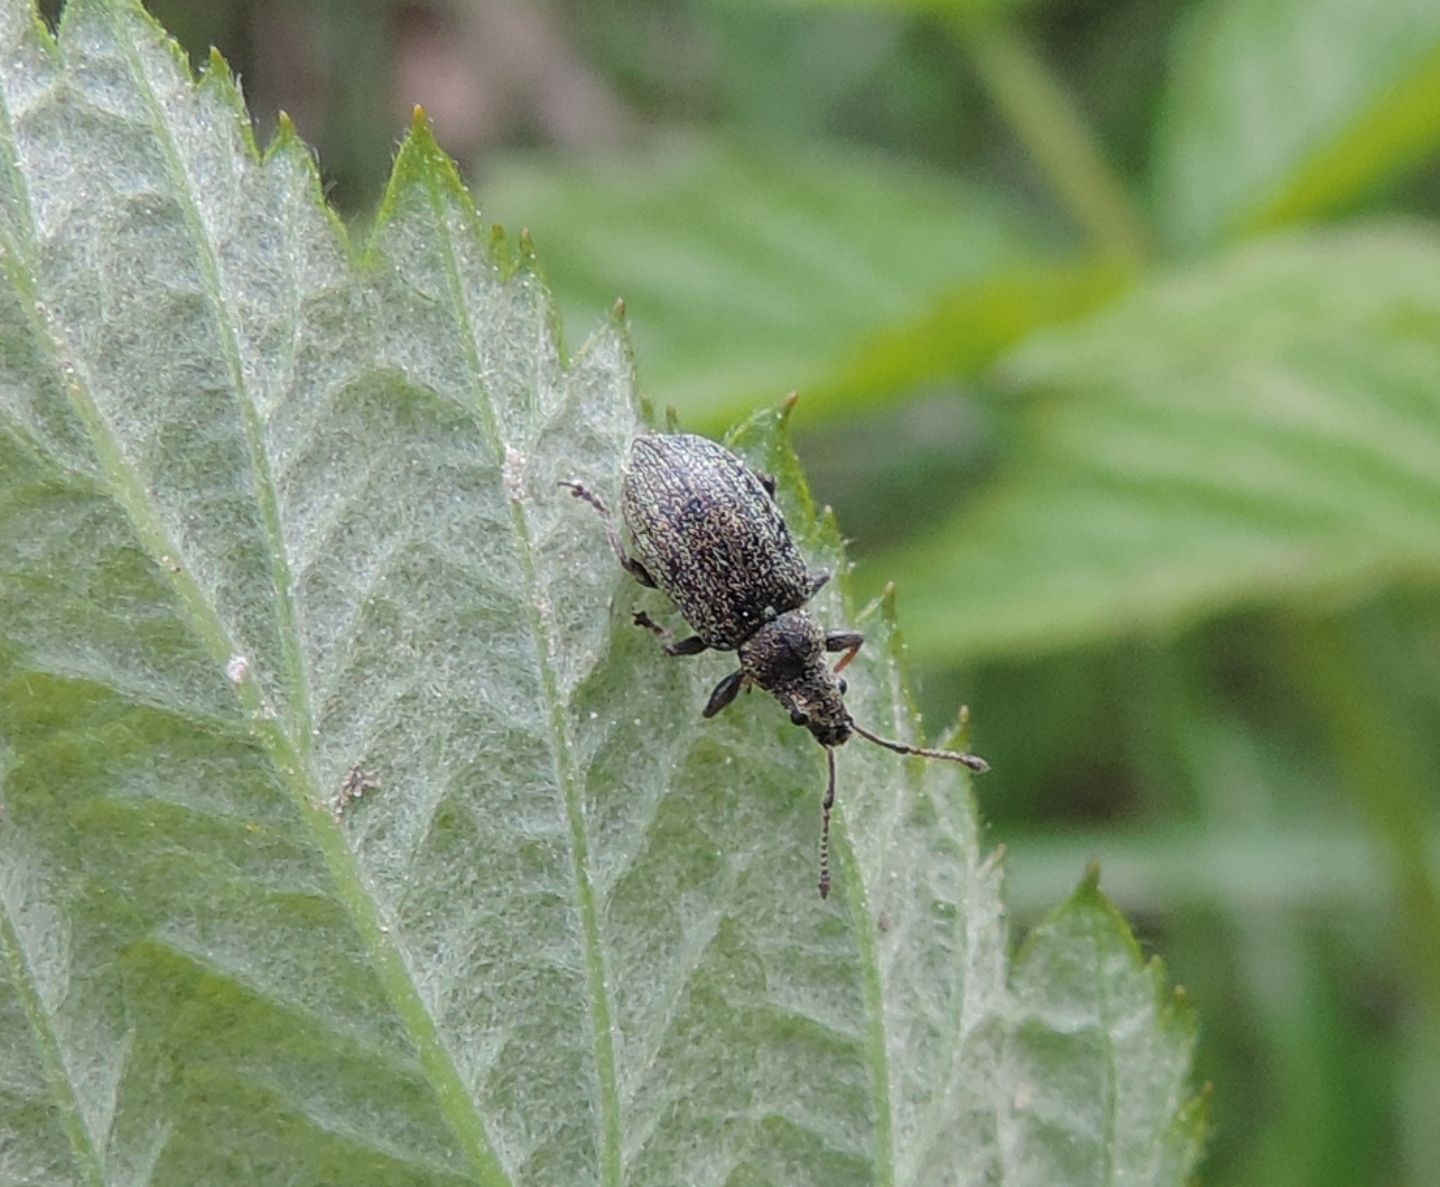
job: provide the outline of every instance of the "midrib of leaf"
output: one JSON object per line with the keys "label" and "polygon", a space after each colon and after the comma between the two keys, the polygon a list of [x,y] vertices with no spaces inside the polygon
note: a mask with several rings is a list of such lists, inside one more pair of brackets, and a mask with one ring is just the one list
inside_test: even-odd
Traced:
{"label": "midrib of leaf", "polygon": [[[333,822],[302,750],[275,716],[254,678],[229,681],[259,742],[296,805],[312,839],[322,855],[340,901],[360,935],[381,982],[415,1047],[441,1108],[481,1183],[504,1187],[510,1182],[492,1149],[482,1118],[408,971],[402,956],[391,941],[340,829]],[[7,252],[6,270],[19,292],[32,298],[24,303],[35,336],[51,359],[99,461],[111,493],[135,529],[138,540],[174,589],[187,625],[220,668],[238,651],[217,611],[184,566],[183,555],[126,458],[76,368],[66,363],[63,347],[39,315],[39,301],[31,278],[38,245],[28,187],[22,174],[15,169],[16,192],[25,196],[24,212],[30,243],[31,269],[10,262],[17,254]],[[227,346],[227,362],[245,410],[253,463],[256,441],[251,428],[255,411],[242,396],[233,334],[219,296],[218,274],[186,185],[186,215],[196,239],[204,245],[206,288]],[[173,173],[178,170],[173,141],[147,81],[141,81],[155,124],[164,129],[165,150]],[[137,78],[137,63],[125,33],[116,27],[111,6],[98,3]],[[283,620],[281,634],[290,659],[298,661],[293,613]],[[278,530],[278,509],[265,467],[263,490],[271,508],[266,529]],[[283,549],[276,549],[272,534],[272,560],[283,566]],[[14,129],[8,108],[0,103],[7,130]],[[288,585],[288,566],[277,571]],[[33,997],[34,989],[27,983],[24,992]],[[308,736],[308,724],[297,731]]]}
{"label": "midrib of leaf", "polygon": [[35,1038],[46,1079],[50,1086],[77,1163],[86,1182],[102,1187],[105,1181],[102,1165],[61,1054],[59,1040],[35,989],[31,972],[18,936],[15,932],[7,901],[0,915],[0,945],[20,1002]]}
{"label": "midrib of leaf", "polygon": [[[544,697],[556,780],[562,790],[571,837],[572,866],[585,945],[585,955],[600,1114],[601,1182],[619,1187],[623,1180],[618,1085],[604,960],[593,888],[589,876],[587,839],[581,803],[581,791],[554,669],[550,661],[551,642],[538,609],[541,597],[529,527],[520,504],[513,497],[506,500],[528,595],[523,601]],[[478,421],[496,458],[505,457],[506,443],[482,376],[483,370],[476,344],[476,333],[451,234],[447,232],[443,200],[438,184],[440,176],[453,177],[453,166],[437,152],[424,180],[437,225],[446,271],[445,278],[458,319],[462,347],[473,381]],[[419,125],[428,142],[429,132]]]}

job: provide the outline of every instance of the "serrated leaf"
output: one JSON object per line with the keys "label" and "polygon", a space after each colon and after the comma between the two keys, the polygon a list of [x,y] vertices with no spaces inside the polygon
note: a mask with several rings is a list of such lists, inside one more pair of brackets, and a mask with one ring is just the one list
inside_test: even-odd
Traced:
{"label": "serrated leaf", "polygon": [[1384,583],[1440,578],[1440,406],[1434,398],[1434,377],[1440,373],[1440,240],[1428,228],[1389,227],[1271,241],[1149,287],[1104,315],[1021,349],[1004,367],[1011,381],[1030,392],[1020,420],[1015,466],[928,536],[885,563],[900,585],[919,654],[941,658],[1029,652],[1179,624],[1241,605],[1314,604],[1316,597],[1350,598]]}
{"label": "serrated leaf", "polygon": [[1169,991],[1159,961],[1145,962],[1123,919],[1097,890],[1097,870],[1064,905],[1032,933],[1014,962],[1011,1028],[1002,1062],[1015,1091],[1015,1113],[1002,1121],[1002,1146],[1007,1152],[1005,1182],[1044,1184],[1181,1182],[1198,1155],[1203,1136],[1204,1101],[1192,1095],[1186,1080],[1195,1022],[1182,995]]}
{"label": "serrated leaf", "polygon": [[[820,752],[760,695],[703,724],[697,710],[727,665],[714,656],[672,663],[627,619],[638,605],[664,618],[666,603],[622,578],[592,513],[556,486],[575,477],[612,496],[623,445],[637,428],[627,345],[618,325],[562,359],[545,294],[525,261],[494,255],[453,169],[420,121],[404,142],[377,227],[357,260],[322,201],[312,160],[287,126],[261,162],[232,82],[218,59],[201,84],[136,3],[74,0],[53,44],[27,3],[0,1],[0,1013],[0,1182],[23,1184],[455,1184],[962,1183],[994,1178],[1007,996],[997,866],[981,856],[973,804],[958,774],[855,745],[843,752],[834,898],[814,895]],[[871,640],[852,669],[852,707],[877,729],[913,733],[887,608],[857,616]],[[835,525],[815,522],[777,416],[743,426],[734,444],[781,476],[791,518],[816,563],[842,565]],[[848,620],[839,588],[816,606],[828,621]]]}
{"label": "serrated leaf", "polygon": [[1211,0],[1191,14],[1179,40],[1159,128],[1157,151],[1158,210],[1174,241],[1187,245],[1335,213],[1440,145],[1440,8],[1426,0],[1403,0],[1379,6],[1359,0]]}
{"label": "serrated leaf", "polygon": [[870,153],[808,150],[784,155],[709,146],[582,165],[517,156],[494,161],[481,198],[488,216],[531,227],[552,263],[546,270],[570,326],[587,326],[619,293],[634,322],[644,390],[659,403],[676,405],[688,421],[717,426],[788,390],[803,390],[811,419],[863,398],[870,403],[906,392],[913,385],[985,364],[1035,326],[1088,309],[1113,291],[1119,279],[1083,264],[1042,266],[1037,253],[1041,235],[987,194]]}

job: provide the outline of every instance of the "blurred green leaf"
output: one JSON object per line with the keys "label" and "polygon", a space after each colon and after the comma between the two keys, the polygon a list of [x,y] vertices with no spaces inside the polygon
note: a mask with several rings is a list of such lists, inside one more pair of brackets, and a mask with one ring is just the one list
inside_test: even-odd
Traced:
{"label": "blurred green leaf", "polygon": [[807,422],[812,400],[830,415],[851,408],[868,411],[926,384],[979,373],[1004,350],[1040,327],[1063,323],[1105,305],[1133,281],[1129,267],[1096,261],[1014,269],[993,279],[958,288],[936,299],[931,308],[906,323],[875,331],[852,347],[838,349],[831,376],[805,389]]}
{"label": "blurred green leaf", "polygon": [[[725,662],[670,662],[627,619],[642,593],[617,570],[594,515],[556,486],[575,476],[610,494],[636,416],[625,336],[608,326],[567,366],[556,348],[547,296],[528,268],[496,263],[455,173],[422,124],[406,139],[364,260],[355,261],[321,195],[311,158],[286,127],[262,163],[222,61],[196,87],[179,52],[130,0],[73,0],[56,46],[21,0],[0,0],[0,1040],[0,1181],[22,1183],[666,1184],[719,1180],[811,1184],[1055,1183],[1057,1158],[1100,1185],[1102,1167],[1134,1168],[1133,1182],[1179,1184],[1195,1156],[1169,1140],[1193,1113],[1181,1086],[1191,1041],[1165,1012],[1096,1008],[1149,984],[1120,922],[1095,900],[1085,935],[1039,935],[1010,997],[997,861],[982,857],[973,802],[957,769],[848,746],[836,839],[837,895],[824,904],[812,892],[822,762],[812,742],[758,696],[707,725],[695,713]],[[914,733],[888,607],[857,616],[872,641],[852,667],[852,707],[878,729]],[[838,533],[813,518],[778,416],[765,415],[735,434],[735,446],[781,476],[792,520],[816,560],[840,568]],[[1039,995],[1031,968],[1091,955]],[[816,606],[830,621],[850,621],[836,581]],[[1124,1104],[1158,1082],[1168,1089],[1139,1111]],[[1097,1129],[1093,1081],[1103,1072],[1108,1101]]]}
{"label": "blurred green leaf", "polygon": [[1401,0],[1379,5],[1360,0],[1212,0],[1194,12],[1177,43],[1173,72],[1160,119],[1156,152],[1158,211],[1173,240],[1187,246],[1336,212],[1434,150],[1440,142],[1440,8],[1430,0]]}
{"label": "blurred green leaf", "polygon": [[531,228],[547,259],[547,273],[569,325],[584,327],[622,293],[633,322],[642,383],[649,395],[712,428],[793,388],[818,395],[806,404],[808,418],[858,399],[894,398],[897,385],[986,362],[1038,324],[1091,307],[1114,289],[1113,273],[1042,263],[1043,236],[988,194],[873,154],[833,150],[761,155],[711,146],[677,148],[642,159],[596,161],[585,165],[524,157],[502,158],[481,194],[488,217]]}
{"label": "blurred green leaf", "polygon": [[878,565],[898,581],[915,650],[929,661],[1032,652],[1174,625],[1235,606],[1348,598],[1390,582],[1440,579],[1440,408],[1434,386],[1440,371],[1440,236],[1418,227],[1395,227],[1268,242],[1146,289],[1086,323],[1032,342],[1005,364],[1004,375],[1032,393],[1019,410],[1014,458],[1008,470],[940,526]]}
{"label": "blurred green leaf", "polygon": [[905,10],[964,18],[992,18],[996,15],[1018,10],[1030,4],[1033,0],[750,0],[770,6],[790,6],[801,8],[853,7],[874,10]]}

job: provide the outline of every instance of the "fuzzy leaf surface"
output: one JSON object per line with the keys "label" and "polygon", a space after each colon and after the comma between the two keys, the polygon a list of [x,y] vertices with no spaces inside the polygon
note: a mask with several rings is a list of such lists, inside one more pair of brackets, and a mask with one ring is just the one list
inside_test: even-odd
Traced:
{"label": "fuzzy leaf surface", "polygon": [[[380,220],[359,256],[324,206],[310,156],[287,128],[261,161],[223,62],[196,85],[176,49],[135,3],[74,0],[55,43],[20,0],[0,1],[0,1115],[0,1183],[31,1184],[934,1184],[993,1181],[1015,1095],[1001,1063],[1009,1016],[997,865],[981,856],[973,804],[959,775],[853,745],[843,753],[835,896],[821,904],[813,891],[822,755],[764,696],[746,697],[714,723],[697,715],[726,658],[669,661],[627,620],[637,607],[667,618],[667,604],[622,577],[593,513],[556,485],[576,477],[613,500],[623,446],[638,427],[625,334],[613,325],[564,360],[542,286],[485,238],[468,198],[422,124],[404,142]],[[885,606],[856,617],[870,639],[850,677],[855,715],[889,734],[914,735]],[[835,525],[815,521],[776,415],[744,427],[734,445],[780,477],[787,510],[815,564],[842,565]],[[828,623],[850,620],[836,582],[815,607]]]}

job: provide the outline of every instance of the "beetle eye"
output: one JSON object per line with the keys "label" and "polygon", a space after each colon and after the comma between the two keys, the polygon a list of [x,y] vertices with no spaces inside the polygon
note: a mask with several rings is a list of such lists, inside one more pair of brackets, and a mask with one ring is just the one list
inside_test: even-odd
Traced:
{"label": "beetle eye", "polygon": [[838,681],[838,688],[841,695],[845,695],[848,691],[848,682],[843,678]]}
{"label": "beetle eye", "polygon": [[807,725],[809,721],[808,715],[798,710],[792,710],[790,714],[790,719],[794,725],[801,726]]}

